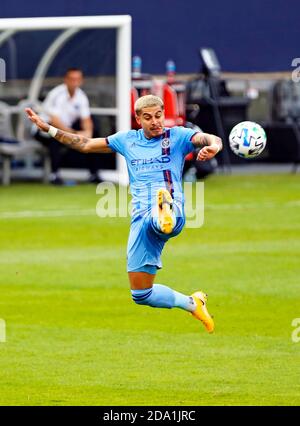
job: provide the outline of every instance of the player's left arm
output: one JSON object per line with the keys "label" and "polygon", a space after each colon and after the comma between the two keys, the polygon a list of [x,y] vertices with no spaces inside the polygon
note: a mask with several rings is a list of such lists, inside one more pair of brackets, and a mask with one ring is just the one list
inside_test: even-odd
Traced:
{"label": "player's left arm", "polygon": [[191,140],[192,144],[196,147],[201,148],[197,156],[197,160],[201,161],[205,161],[209,160],[215,156],[222,148],[222,139],[217,136],[211,134],[203,133],[196,133],[192,138]]}

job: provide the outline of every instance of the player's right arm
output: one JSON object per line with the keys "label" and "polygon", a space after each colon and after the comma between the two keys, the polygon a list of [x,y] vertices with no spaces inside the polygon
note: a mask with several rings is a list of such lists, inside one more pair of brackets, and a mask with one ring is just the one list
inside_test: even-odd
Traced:
{"label": "player's right arm", "polygon": [[55,137],[52,133],[51,136],[52,136],[61,143],[73,149],[83,153],[109,153],[113,152],[111,148],[109,148],[106,138],[88,138],[82,135],[78,134],[69,133],[62,130],[56,129],[45,122],[30,108],[26,108],[25,110],[30,120],[41,130],[45,132],[49,132],[50,126],[56,132]]}

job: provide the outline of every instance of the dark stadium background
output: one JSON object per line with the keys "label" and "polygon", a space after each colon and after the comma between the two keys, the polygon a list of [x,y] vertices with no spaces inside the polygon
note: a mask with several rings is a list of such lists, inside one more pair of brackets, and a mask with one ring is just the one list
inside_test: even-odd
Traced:
{"label": "dark stadium background", "polygon": [[[267,0],[263,1],[255,0],[244,2],[237,0],[222,1],[218,0],[203,1],[199,0],[155,0],[148,2],[133,0],[126,1],[122,0],[106,1],[102,0],[79,0],[72,2],[65,0],[54,0],[50,2],[11,0],[3,0],[1,4],[0,18],[19,17],[97,15],[130,14],[133,20],[133,54],[140,54],[143,58],[143,68],[147,73],[162,74],[168,57],[175,59],[178,73],[193,73],[199,71],[199,60],[197,52],[200,46],[212,46],[216,50],[224,71],[241,72],[260,72],[287,71],[291,69],[291,59],[299,56],[299,16],[297,12],[299,5],[297,0]],[[32,53],[34,46],[30,40],[22,51],[25,65],[27,54]]]}

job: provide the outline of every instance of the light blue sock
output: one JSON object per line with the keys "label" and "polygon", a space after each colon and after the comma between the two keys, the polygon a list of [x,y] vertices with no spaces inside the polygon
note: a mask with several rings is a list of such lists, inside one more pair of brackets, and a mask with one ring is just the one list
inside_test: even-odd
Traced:
{"label": "light blue sock", "polygon": [[192,298],[176,291],[164,285],[158,284],[154,284],[152,288],[149,288],[141,290],[131,290],[132,297],[136,304],[147,305],[153,307],[165,308],[169,308],[177,307],[192,312],[196,307],[196,306]]}

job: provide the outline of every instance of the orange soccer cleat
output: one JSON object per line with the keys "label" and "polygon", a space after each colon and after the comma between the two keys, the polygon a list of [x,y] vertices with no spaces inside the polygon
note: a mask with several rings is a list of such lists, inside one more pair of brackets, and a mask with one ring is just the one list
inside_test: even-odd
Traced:
{"label": "orange soccer cleat", "polygon": [[201,291],[200,291],[193,293],[191,297],[192,297],[197,306],[195,310],[196,311],[191,312],[194,317],[202,322],[209,333],[212,333],[214,330],[214,322],[211,316],[208,312],[206,305],[207,299],[207,294]]}

